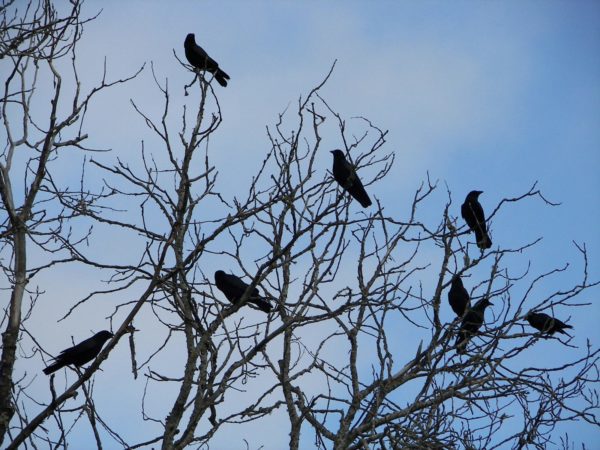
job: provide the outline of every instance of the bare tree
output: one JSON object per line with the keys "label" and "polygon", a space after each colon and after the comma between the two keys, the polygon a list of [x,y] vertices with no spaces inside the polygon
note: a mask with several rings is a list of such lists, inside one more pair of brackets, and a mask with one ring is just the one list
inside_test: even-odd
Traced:
{"label": "bare tree", "polygon": [[[156,117],[131,100],[133,113],[148,127],[149,135],[141,139],[139,157],[128,161],[86,156],[78,186],[54,177],[49,165],[67,147],[87,154],[95,149],[85,148],[84,117],[94,97],[106,88],[137,76],[101,82],[86,95],[81,94],[75,54],[84,23],[78,1],[62,20],[50,2],[41,2],[20,13],[3,6],[3,65],[10,65],[2,103],[7,139],[0,164],[0,189],[4,211],[0,265],[12,289],[10,306],[5,310],[0,391],[1,435],[11,449],[26,445],[67,447],[71,431],[83,417],[98,448],[117,445],[127,448],[209,448],[218,433],[278,412],[287,416],[290,449],[298,449],[309,434],[317,448],[546,448],[561,421],[583,420],[597,426],[598,349],[574,347],[571,340],[544,336],[523,324],[529,309],[553,310],[561,306],[585,306],[577,298],[599,282],[587,278],[587,249],[577,246],[584,263],[580,282],[540,297],[537,288],[568,268],[542,273],[512,273],[509,262],[524,256],[537,242],[479,252],[457,214],[458,208],[448,188],[441,205],[435,201],[439,183],[428,180],[416,191],[406,217],[393,217],[376,198],[377,182],[388,175],[395,156],[385,150],[386,133],[365,118],[344,119],[320,94],[334,67],[320,84],[285,112],[267,132],[270,145],[244,194],[226,195],[211,154],[211,137],[218,135],[223,116],[210,78],[200,77],[182,110],[173,111],[173,99],[189,87],[172,88],[151,68],[163,109]],[[76,372],[75,381],[58,390],[50,377],[50,400],[34,397],[29,388],[33,375],[13,376],[17,344],[24,339],[41,365],[48,352],[25,320],[43,291],[29,289],[29,304],[22,304],[34,276],[67,262],[94,269],[105,285],[64,306],[64,317],[76,316],[85,306],[116,295],[122,299],[109,316],[115,336],[87,369]],[[130,342],[132,384],[142,372],[145,388],[132,417],[155,424],[154,433],[135,443],[95,406],[94,374],[126,333]],[[459,273],[471,281],[471,299],[488,298],[494,303],[479,334],[471,339],[463,356],[456,353],[455,341],[460,319],[447,321],[445,294],[453,274]],[[319,154],[340,147],[356,167],[376,203],[362,211],[319,162]],[[213,274],[216,269],[231,270],[250,285],[240,300],[232,305],[215,287]],[[571,351],[554,367],[535,367],[529,357],[546,337]],[[125,235],[132,247],[107,261],[88,244],[104,238],[101,229]],[[527,193],[502,200],[487,218],[491,221],[518,202],[537,201],[552,207],[535,185]],[[34,88],[48,78],[52,85],[50,109],[43,116],[50,124],[42,126],[32,113],[33,103],[46,97]],[[255,311],[248,300],[256,288],[274,305],[270,313]],[[150,351],[136,351],[137,336],[164,335]],[[42,264],[27,265],[27,245],[46,258]],[[246,383],[260,378],[260,389],[239,399]],[[423,210],[440,212],[433,224],[422,218]],[[91,172],[102,177],[102,186],[86,181]],[[25,179],[25,191],[15,193],[14,182]],[[76,89],[63,88],[66,70]],[[146,405],[160,399],[161,411],[150,410]],[[69,110],[58,108],[69,91]],[[76,406],[65,404],[82,390]],[[423,253],[438,259],[424,260]]]}
{"label": "bare tree", "polygon": [[[76,260],[68,253],[89,236],[85,233],[75,237],[67,225],[72,213],[59,209],[59,194],[52,189],[52,174],[47,165],[66,148],[85,150],[84,143],[87,137],[83,130],[85,115],[90,101],[102,90],[127,79],[109,82],[103,77],[101,83],[86,94],[81,92],[76,65],[63,61],[70,56],[74,59],[76,47],[87,19],[82,18],[81,2],[73,1],[65,13],[61,14],[49,0],[25,3],[5,2],[1,9],[1,53],[4,78],[2,104],[2,118],[6,139],[0,160],[0,192],[4,214],[0,236],[3,254],[8,255],[8,265],[2,260],[3,273],[12,289],[10,302],[2,321],[3,328],[0,385],[0,443],[5,439],[16,405],[12,396],[18,383],[13,377],[13,369],[20,335],[25,332],[23,312],[32,309],[40,292],[27,290],[28,284],[37,274],[58,264]],[[28,246],[41,250],[48,260],[37,266],[27,264]],[[47,83],[52,86],[44,98],[50,105],[39,118],[34,110],[42,104],[37,87]],[[15,188],[15,182],[24,183],[25,189]],[[70,108],[64,108],[63,103],[68,95]],[[25,294],[30,296],[30,305],[24,305]],[[62,86],[65,76],[69,82],[69,86]]]}

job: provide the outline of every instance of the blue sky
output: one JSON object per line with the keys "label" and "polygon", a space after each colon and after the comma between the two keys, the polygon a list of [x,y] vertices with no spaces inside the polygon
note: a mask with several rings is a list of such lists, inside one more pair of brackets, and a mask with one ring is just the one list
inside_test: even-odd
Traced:
{"label": "blue sky", "polygon": [[[537,273],[573,261],[573,277],[560,282],[576,279],[581,262],[571,241],[585,242],[590,255],[590,277],[599,279],[600,237],[598,231],[600,213],[600,3],[589,1],[536,1],[310,2],[240,1],[208,2],[108,1],[86,5],[90,15],[102,6],[101,17],[87,26],[81,46],[81,77],[88,86],[99,79],[106,56],[109,76],[120,77],[134,72],[142,63],[152,61],[159,79],[168,78],[175,110],[191,97],[183,98],[183,85],[192,78],[174,59],[172,49],[183,59],[183,40],[189,31],[232,78],[227,88],[216,87],[225,120],[211,143],[224,194],[242,193],[269,146],[264,127],[275,122],[278,113],[321,80],[335,59],[339,62],[322,95],[345,117],[363,115],[390,132],[385,150],[396,153],[396,163],[389,177],[369,189],[391,215],[404,215],[415,190],[428,173],[442,186],[424,217],[435,224],[445,202],[445,182],[452,192],[456,217],[465,194],[474,188],[485,191],[480,200],[488,212],[503,198],[524,194],[535,181],[549,199],[562,205],[551,209],[534,200],[504,209],[491,226],[494,242],[515,246],[544,235],[544,241],[516,265],[530,262]],[[154,116],[161,112],[162,102],[148,69],[137,79],[102,96],[88,114],[86,126],[92,144],[113,149],[112,153],[96,156],[106,162],[137,158],[142,138],[150,151],[161,151],[129,104],[130,97]],[[104,405],[113,417],[127,421],[127,407],[138,409],[143,381],[133,381],[127,371],[125,342],[104,365],[104,372],[97,377],[97,390],[102,390],[103,379],[123,379],[122,407]],[[569,311],[581,346],[587,338],[598,344],[598,289],[582,298],[594,304],[585,310]],[[90,308],[85,325],[74,319],[60,323],[60,331],[48,332],[56,342],[56,351],[64,347],[61,333],[80,339],[105,326],[104,315]],[[76,298],[88,288],[86,282],[66,286],[55,278],[46,280],[47,298]],[[288,431],[274,417],[272,433],[254,437],[253,445],[263,444],[265,449],[284,448]],[[32,321],[65,314],[50,299]],[[575,424],[568,429],[589,443],[595,430]],[[222,449],[240,442],[236,436],[217,435]],[[322,152],[323,171],[331,165],[329,152]],[[94,275],[83,270],[80,279],[90,281]],[[119,240],[112,248],[107,243],[106,252],[117,251]],[[64,276],[74,276],[69,266]]]}

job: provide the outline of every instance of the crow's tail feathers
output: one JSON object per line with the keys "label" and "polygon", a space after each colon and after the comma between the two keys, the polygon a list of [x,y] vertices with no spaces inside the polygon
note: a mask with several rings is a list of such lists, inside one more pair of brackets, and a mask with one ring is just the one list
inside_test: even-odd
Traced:
{"label": "crow's tail feathers", "polygon": [[357,199],[363,208],[366,208],[372,205],[372,202],[368,195],[365,192],[364,196],[361,196],[357,198]]}
{"label": "crow's tail feathers", "polygon": [[476,230],[475,234],[476,236],[477,246],[482,250],[488,249],[492,247],[492,242],[487,232],[485,231]]}
{"label": "crow's tail feathers", "polygon": [[562,327],[557,329],[556,331],[562,334],[566,335],[570,337],[572,337],[573,336],[563,330],[566,329],[564,328],[571,329],[574,327],[572,326],[564,323]]}
{"label": "crow's tail feathers", "polygon": [[214,75],[216,80],[221,86],[226,87],[227,85],[227,80],[231,79],[230,78],[229,75],[222,70],[218,68]]}
{"label": "crow's tail feathers", "polygon": [[250,302],[257,306],[260,310],[266,313],[270,313],[272,309],[272,307],[270,303],[266,300],[261,298],[254,298],[250,300]]}
{"label": "crow's tail feathers", "polygon": [[455,343],[456,347],[456,352],[461,355],[465,353],[466,349],[466,346],[468,342],[469,338],[466,332],[460,330]]}
{"label": "crow's tail feathers", "polygon": [[369,207],[372,203],[371,199],[362,185],[357,179],[358,182],[353,185],[348,191],[354,199],[356,199],[360,203],[363,208]]}
{"label": "crow's tail feathers", "polygon": [[66,365],[60,362],[54,362],[54,363],[44,369],[43,368],[43,373],[47,375],[49,375],[57,371]]}

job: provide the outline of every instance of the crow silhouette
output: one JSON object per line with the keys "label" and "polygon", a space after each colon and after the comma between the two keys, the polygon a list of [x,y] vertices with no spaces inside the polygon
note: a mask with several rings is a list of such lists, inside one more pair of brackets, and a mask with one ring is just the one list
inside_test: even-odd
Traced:
{"label": "crow silhouette", "polygon": [[[237,303],[249,287],[250,286],[236,276],[231,274],[227,274],[221,270],[217,270],[214,275],[216,287],[223,292],[228,300],[233,303]],[[259,291],[255,288],[250,294],[248,301],[249,302],[257,306],[263,312],[268,313],[271,311],[272,307],[268,300],[261,297]]]}
{"label": "crow silhouette", "polygon": [[463,317],[467,309],[470,305],[470,298],[468,292],[464,286],[461,278],[459,275],[455,275],[452,279],[451,285],[450,289],[448,293],[448,300],[451,307],[458,317]]}
{"label": "crow silhouette", "polygon": [[572,329],[573,327],[563,322],[544,313],[537,313],[532,311],[527,314],[526,318],[530,325],[540,331],[540,332],[552,335],[556,332],[567,335],[567,336],[572,337],[563,329]]}
{"label": "crow silhouette", "polygon": [[493,304],[486,298],[481,298],[473,307],[468,310],[463,319],[456,341],[457,353],[461,354],[465,353],[466,345],[472,336],[476,334],[484,323],[484,317],[485,309]]}
{"label": "crow silhouette", "polygon": [[478,200],[479,195],[484,192],[474,190],[469,193],[461,207],[461,215],[471,230],[475,233],[477,245],[482,250],[490,248],[492,246],[492,242],[487,232],[487,228],[485,220],[485,215],[482,207]]}
{"label": "crow silhouette", "polygon": [[104,330],[97,333],[93,336],[72,347],[65,349],[55,358],[55,362],[44,369],[43,372],[48,375],[68,365],[73,365],[78,367],[94,359],[101,350],[106,341],[113,337],[113,334],[108,331]]}
{"label": "crow silhouette", "polygon": [[339,185],[345,190],[365,208],[371,205],[372,203],[360,180],[357,175],[354,167],[346,159],[342,150],[337,149],[330,152],[333,154],[333,168],[332,170],[334,178]]}
{"label": "crow silhouette", "polygon": [[189,63],[197,69],[200,70],[209,72],[213,74],[215,78],[221,86],[225,87],[227,86],[227,82],[230,78],[228,74],[223,71],[215,60],[210,57],[204,49],[196,44],[194,34],[190,33],[186,37],[184,44],[185,54]]}

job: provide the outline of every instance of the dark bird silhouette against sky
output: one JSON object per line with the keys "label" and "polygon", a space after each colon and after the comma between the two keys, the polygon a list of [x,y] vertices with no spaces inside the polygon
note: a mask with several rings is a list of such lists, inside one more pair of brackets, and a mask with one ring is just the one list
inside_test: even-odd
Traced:
{"label": "dark bird silhouette against sky", "polygon": [[474,190],[469,193],[461,207],[461,215],[471,230],[475,233],[477,245],[482,250],[490,248],[492,246],[492,242],[487,232],[487,228],[485,220],[485,215],[482,207],[478,200],[479,195],[484,192]]}
{"label": "dark bird silhouette against sky", "polygon": [[451,285],[450,289],[448,293],[448,300],[450,305],[455,313],[458,317],[462,317],[467,309],[470,305],[470,298],[468,292],[464,286],[460,276],[456,274],[452,279]]}
{"label": "dark bird silhouette against sky", "polygon": [[[237,303],[247,289],[249,285],[236,276],[231,274],[227,274],[221,270],[215,271],[215,283],[217,288],[224,293],[227,299],[233,303]],[[259,291],[255,287],[248,299],[249,302],[257,306],[261,311],[268,313],[271,311],[272,307],[268,300],[261,297]]]}
{"label": "dark bird silhouette against sky", "polygon": [[372,203],[360,180],[357,175],[354,167],[346,159],[342,150],[337,149],[330,152],[333,154],[333,168],[332,170],[334,178],[341,187],[345,190],[365,208],[371,205]]}
{"label": "dark bird silhouette against sky", "polygon": [[486,298],[482,298],[473,307],[469,309],[463,319],[456,341],[457,353],[462,354],[465,352],[466,346],[470,338],[478,332],[484,322],[485,309],[493,304]]}
{"label": "dark bird silhouette against sky", "polygon": [[573,327],[563,322],[544,313],[529,312],[526,317],[526,318],[530,325],[538,330],[543,333],[549,334],[551,335],[557,332],[564,334],[571,337],[564,329],[572,329]]}
{"label": "dark bird silhouette against sky", "polygon": [[94,359],[101,350],[106,341],[110,339],[113,335],[111,332],[104,330],[97,333],[93,336],[72,347],[65,349],[55,358],[55,362],[44,369],[43,372],[48,375],[68,365],[74,365],[78,367]]}
{"label": "dark bird silhouette against sky", "polygon": [[215,78],[221,86],[226,87],[228,82],[226,81],[230,79],[229,75],[219,68],[218,63],[208,55],[204,49],[196,44],[194,34],[190,33],[186,37],[184,44],[185,54],[189,63],[197,69],[209,72],[213,74]]}

